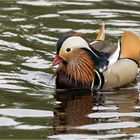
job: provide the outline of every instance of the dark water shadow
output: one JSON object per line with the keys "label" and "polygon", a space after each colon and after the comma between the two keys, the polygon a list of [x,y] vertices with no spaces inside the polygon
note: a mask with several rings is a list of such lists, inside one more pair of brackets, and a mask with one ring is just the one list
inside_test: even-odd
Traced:
{"label": "dark water shadow", "polygon": [[[91,94],[91,92],[87,90],[83,90],[67,91],[66,92],[62,91],[56,91],[54,97],[59,103],[55,106],[54,115],[53,127],[54,133],[53,135],[74,134],[99,135],[119,134],[129,134],[125,136],[129,137],[132,134],[140,132],[140,130],[139,126],[132,126],[131,128],[131,124],[125,127],[124,128],[123,123],[130,122],[137,122],[139,119],[140,114],[136,114],[139,110],[140,109],[136,107],[139,106],[139,94],[137,89],[135,88],[128,89],[126,88],[127,89],[116,90],[118,91],[94,93]],[[96,127],[99,123],[99,125],[106,124],[100,129],[96,129]],[[79,128],[82,126],[88,126],[83,129]],[[114,115],[111,113],[119,113],[119,115]],[[117,123],[119,123],[120,126],[118,127]],[[114,125],[113,129],[112,127],[115,123],[116,127]],[[112,126],[110,126],[110,123],[112,123]],[[87,127],[90,126],[90,129]]]}
{"label": "dark water shadow", "polygon": [[[76,126],[91,124],[95,123],[94,120],[86,116],[87,115],[90,113],[92,113],[92,107],[98,102],[96,101],[97,99],[99,103],[101,100],[100,95],[98,99],[91,94],[90,91],[83,91],[77,90],[75,91],[67,91],[67,93],[63,92],[57,91],[55,95],[55,99],[61,103],[55,107],[54,116],[54,134],[58,134],[75,133],[84,133],[79,130],[73,130],[73,127]],[[83,132],[86,133],[90,133],[88,132]]]}

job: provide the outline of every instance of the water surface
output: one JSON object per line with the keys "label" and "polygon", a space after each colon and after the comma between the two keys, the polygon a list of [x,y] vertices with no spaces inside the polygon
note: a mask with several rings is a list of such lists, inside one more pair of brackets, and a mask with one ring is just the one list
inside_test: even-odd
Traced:
{"label": "water surface", "polygon": [[51,79],[53,71],[50,67],[50,65],[55,53],[55,47],[57,39],[63,34],[72,31],[83,33],[89,41],[93,41],[96,37],[100,23],[106,23],[106,40],[117,42],[124,30],[134,31],[140,37],[140,0],[93,0],[70,0],[57,1],[53,0],[0,0],[0,139],[69,139],[73,140],[86,139],[101,139],[105,138],[126,139],[140,139],[140,105],[139,100],[140,82],[139,84],[140,78],[138,73],[137,80],[126,87],[104,92],[94,93],[92,94],[88,91],[55,92],[54,79]]}

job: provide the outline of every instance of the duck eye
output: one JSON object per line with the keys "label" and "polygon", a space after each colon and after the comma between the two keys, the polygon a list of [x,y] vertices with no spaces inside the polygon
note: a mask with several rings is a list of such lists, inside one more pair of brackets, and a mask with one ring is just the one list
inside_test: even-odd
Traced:
{"label": "duck eye", "polygon": [[67,48],[66,51],[69,52],[72,50],[69,48]]}

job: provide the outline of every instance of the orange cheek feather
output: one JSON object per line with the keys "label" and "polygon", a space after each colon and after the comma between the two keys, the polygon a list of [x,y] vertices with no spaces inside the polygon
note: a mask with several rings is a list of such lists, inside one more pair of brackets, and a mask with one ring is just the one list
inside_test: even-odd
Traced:
{"label": "orange cheek feather", "polygon": [[65,50],[60,50],[60,51],[59,55],[62,59],[67,60],[68,56],[67,52],[63,51]]}

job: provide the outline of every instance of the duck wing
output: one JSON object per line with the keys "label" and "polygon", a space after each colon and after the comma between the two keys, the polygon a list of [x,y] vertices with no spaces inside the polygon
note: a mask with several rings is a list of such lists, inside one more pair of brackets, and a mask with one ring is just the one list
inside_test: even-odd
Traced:
{"label": "duck wing", "polygon": [[139,37],[135,34],[129,31],[125,31],[122,36],[121,39],[120,44],[121,42],[121,44],[120,58],[128,58],[133,60],[137,63],[139,63],[140,57],[140,41]]}
{"label": "duck wing", "polygon": [[100,29],[95,41],[91,42],[90,44],[91,48],[103,53],[108,54],[110,57],[117,49],[117,44],[116,43],[112,43],[108,41],[105,41],[105,26],[103,23],[100,25]]}

